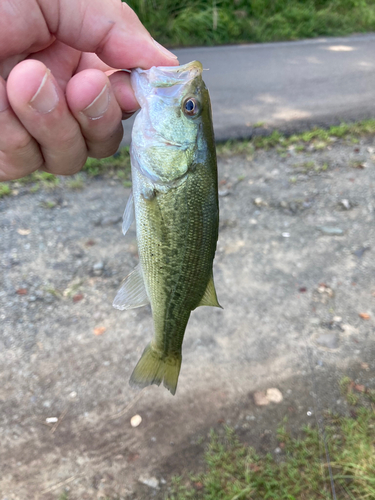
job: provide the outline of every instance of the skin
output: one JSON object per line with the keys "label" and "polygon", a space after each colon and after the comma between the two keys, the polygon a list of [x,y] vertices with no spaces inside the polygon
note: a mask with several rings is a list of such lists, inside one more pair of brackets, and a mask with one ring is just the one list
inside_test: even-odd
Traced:
{"label": "skin", "polygon": [[154,42],[131,8],[119,0],[1,0],[0,8],[0,182],[22,177],[38,169],[61,175],[75,174],[83,166],[88,156],[99,158],[109,156],[116,151],[122,137],[121,119],[128,117],[139,107],[131,88],[129,74],[115,69],[128,69],[136,67],[147,69],[153,66],[173,66],[178,64],[177,58],[164,48]]}

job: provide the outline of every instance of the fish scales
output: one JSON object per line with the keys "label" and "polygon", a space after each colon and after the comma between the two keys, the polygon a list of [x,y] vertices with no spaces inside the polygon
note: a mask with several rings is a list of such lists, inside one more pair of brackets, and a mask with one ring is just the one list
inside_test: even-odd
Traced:
{"label": "fish scales", "polygon": [[[201,76],[202,68],[200,63],[194,62],[178,68],[153,68],[149,71],[137,70],[137,74],[132,74],[132,84],[145,116],[135,123],[131,148],[134,209],[140,262],[138,270],[126,279],[113,304],[121,310],[144,304],[147,298],[151,305],[155,334],[150,343],[146,348],[131,377],[131,384],[140,387],[162,383],[174,394],[176,389],[181,362],[181,348],[186,327],[191,311],[200,305],[219,306],[213,284],[212,269],[218,234],[218,194],[216,156],[209,97]],[[162,120],[155,122],[154,112],[169,116],[174,127]],[[125,232],[130,222],[128,214],[132,211],[127,207],[124,216]],[[145,291],[141,297],[133,298],[142,287]],[[196,116],[190,112],[195,105]],[[163,78],[158,79],[158,70]]]}

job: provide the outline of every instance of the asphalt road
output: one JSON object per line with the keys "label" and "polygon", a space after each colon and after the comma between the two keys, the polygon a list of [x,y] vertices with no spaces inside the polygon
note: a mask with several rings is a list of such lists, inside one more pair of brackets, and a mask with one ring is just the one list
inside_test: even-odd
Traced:
{"label": "asphalt road", "polygon": [[[218,140],[249,137],[253,134],[255,124],[263,123],[262,129],[277,128],[286,131],[292,131],[317,125],[331,125],[344,120],[349,121],[375,116],[375,33],[348,37],[334,38],[324,38],[292,42],[181,49],[174,51],[179,58],[181,65],[197,58],[209,71],[205,72],[204,78],[210,90],[212,101],[215,132]],[[133,120],[129,120],[123,124],[125,129],[123,144],[129,144]]]}

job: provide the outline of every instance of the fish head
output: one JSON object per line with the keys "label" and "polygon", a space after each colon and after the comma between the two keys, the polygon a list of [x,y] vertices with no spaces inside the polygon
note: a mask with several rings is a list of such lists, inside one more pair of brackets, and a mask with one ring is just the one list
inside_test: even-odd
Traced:
{"label": "fish head", "polygon": [[176,67],[153,67],[148,70],[136,69],[131,72],[131,83],[141,109],[135,120],[132,135],[132,150],[141,171],[154,183],[167,184],[184,176],[193,164],[197,149],[201,148],[200,140],[203,118],[208,112],[211,117],[210,103],[207,89],[202,79],[202,66],[200,62],[195,61],[184,65]]}

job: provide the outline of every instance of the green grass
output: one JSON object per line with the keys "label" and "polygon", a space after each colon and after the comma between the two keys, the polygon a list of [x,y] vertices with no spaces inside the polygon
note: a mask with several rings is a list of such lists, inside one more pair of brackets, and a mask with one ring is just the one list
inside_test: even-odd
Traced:
{"label": "green grass", "polygon": [[[211,433],[207,451],[205,456],[206,470],[188,478],[174,477],[173,491],[168,498],[172,500],[233,500],[237,499],[250,500],[272,499],[285,500],[331,500],[328,471],[325,461],[322,457],[322,448],[321,437],[318,430],[307,426],[303,428],[299,438],[291,437],[285,424],[278,429],[278,439],[283,447],[283,455],[276,461],[270,453],[262,457],[252,449],[240,443],[233,430],[227,428],[225,437],[219,437],[215,432]],[[375,498],[375,451],[374,447],[375,433],[375,414],[372,408],[362,407],[357,410],[356,418],[332,416],[326,418],[326,431],[336,491],[339,498],[344,498],[360,500]]]}
{"label": "green grass", "polygon": [[333,126],[327,129],[317,128],[298,134],[287,136],[275,131],[268,135],[263,136],[259,135],[255,135],[251,140],[237,141],[232,140],[217,145],[217,152],[219,156],[231,156],[235,154],[244,155],[253,155],[254,151],[261,149],[268,150],[274,148],[281,154],[288,150],[292,146],[296,152],[302,152],[308,149],[320,150],[326,148],[336,140],[341,139],[352,143],[360,137],[370,136],[375,134],[375,119],[370,119],[353,123],[343,123],[337,126]]}
{"label": "green grass", "polygon": [[[261,500],[265,499],[292,500],[331,500],[330,480],[320,430],[307,426],[303,427],[298,437],[293,437],[288,430],[287,418],[277,430],[277,440],[284,453],[276,459],[269,453],[261,456],[252,448],[241,443],[232,429],[226,427],[224,438],[212,430],[205,456],[205,471],[184,477],[174,477],[170,500]],[[324,426],[337,498],[353,500],[367,500],[375,498],[375,390],[357,384],[348,377],[343,377],[339,383],[341,392],[348,404],[356,407],[351,410],[351,417],[335,415],[326,411]]]}
{"label": "green grass", "polygon": [[282,40],[292,40],[322,36],[335,36],[375,30],[375,0],[251,0],[193,0],[189,1],[175,0],[127,0],[151,34],[161,43],[170,46],[212,45],[249,42],[266,42]]}
{"label": "green grass", "polygon": [[11,189],[8,183],[0,183],[0,198],[7,196],[11,194]]}
{"label": "green grass", "polygon": [[67,180],[66,184],[69,189],[76,190],[80,190],[84,188],[84,178],[82,174],[80,173],[78,173]]}
{"label": "green grass", "polygon": [[111,157],[102,159],[88,158],[84,167],[83,166],[83,171],[87,172],[87,174],[91,176],[95,176],[100,175],[106,173],[116,171],[117,175],[122,175],[124,179],[128,179],[130,175],[130,160],[129,147],[124,147],[117,153]]}
{"label": "green grass", "polygon": [[[124,147],[117,153],[109,158],[101,159],[88,158],[82,170],[89,177],[95,177],[101,175],[106,175],[120,179],[125,187],[131,187],[131,179],[130,162],[129,147]],[[36,171],[29,175],[15,181],[11,181],[10,185],[15,187],[19,186],[30,185],[29,190],[33,193],[39,191],[40,189],[53,190],[61,184],[59,177],[53,174],[41,171]],[[85,185],[85,176],[79,173],[66,179],[66,185],[69,189],[78,190],[83,189]],[[0,183],[0,198],[11,193],[11,189],[8,183]]]}

